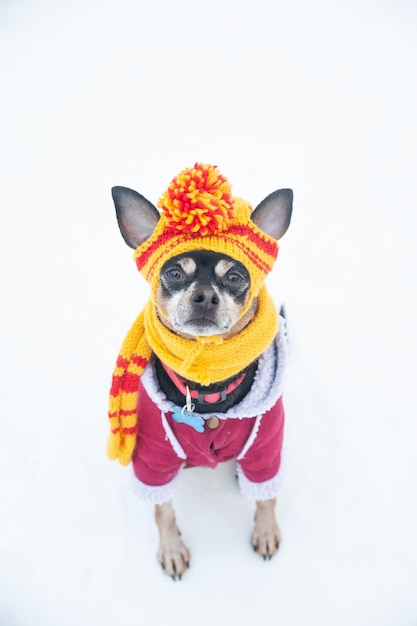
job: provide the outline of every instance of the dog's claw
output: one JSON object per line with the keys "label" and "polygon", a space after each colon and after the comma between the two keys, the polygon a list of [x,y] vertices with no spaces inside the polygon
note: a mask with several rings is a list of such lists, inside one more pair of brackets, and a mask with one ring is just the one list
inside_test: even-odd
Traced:
{"label": "dog's claw", "polygon": [[254,552],[261,556],[264,561],[270,561],[279,549],[280,541],[276,540],[277,541],[252,543],[252,547]]}
{"label": "dog's claw", "polygon": [[158,560],[165,574],[169,576],[174,581],[181,581],[184,574],[190,567],[190,563],[189,558],[186,558],[185,555],[179,555],[172,558],[170,556],[167,558],[163,558],[161,555]]}
{"label": "dog's claw", "polygon": [[[160,562],[161,567],[170,577],[174,582],[181,581],[184,571],[178,571],[178,567],[173,559],[172,561],[167,563],[163,562]],[[191,568],[190,567],[190,562],[184,560],[183,562],[187,569]]]}

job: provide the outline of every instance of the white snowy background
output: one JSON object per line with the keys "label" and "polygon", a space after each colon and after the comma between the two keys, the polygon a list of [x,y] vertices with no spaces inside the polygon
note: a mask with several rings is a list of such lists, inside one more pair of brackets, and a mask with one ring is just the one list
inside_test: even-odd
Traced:
{"label": "white snowy background", "polygon": [[[417,622],[416,228],[417,220],[417,5],[411,0],[290,1],[200,0],[70,0],[2,0],[0,7],[1,242],[0,626],[61,626],[259,624],[322,626],[415,626]],[[270,290],[287,306],[292,357],[285,396],[287,412],[285,482],[276,507],[283,538],[279,556],[265,563],[249,547],[254,505],[238,493],[231,462],[214,470],[191,470],[183,475],[176,498],[177,519],[192,553],[191,569],[180,583],[165,577],[156,562],[157,535],[151,506],[137,501],[131,491],[130,472],[105,458],[107,395],[113,366],[122,338],[147,297],[147,290],[118,231],[109,189],[116,184],[134,187],[155,203],[173,176],[196,161],[216,163],[232,183],[234,192],[255,204],[276,188],[293,187],[295,195],[293,222],[282,243],[278,265],[269,280]]]}

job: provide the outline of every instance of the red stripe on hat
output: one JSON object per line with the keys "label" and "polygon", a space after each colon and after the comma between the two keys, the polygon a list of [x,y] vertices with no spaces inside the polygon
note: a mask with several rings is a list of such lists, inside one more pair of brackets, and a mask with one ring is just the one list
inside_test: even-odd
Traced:
{"label": "red stripe on hat", "polygon": [[[275,261],[278,253],[278,243],[271,238],[264,238],[260,232],[255,231],[248,225],[243,225],[237,224],[232,226],[218,235],[210,235],[209,237],[222,239],[230,241],[240,249],[247,255],[256,267],[266,274],[271,270],[272,264],[265,261],[258,255],[253,250],[249,250],[245,243],[236,239],[236,237],[241,237],[245,238],[257,247],[261,252],[270,257]],[[136,259],[136,264],[140,272],[155,254],[152,265],[147,269],[147,276],[152,276],[155,267],[163,255],[169,258],[170,250],[176,247],[183,241],[193,238],[191,232],[182,238],[177,232],[173,231],[169,234],[166,230],[153,242],[145,252]],[[201,233],[196,233],[196,238],[202,238]]]}
{"label": "red stripe on hat", "polygon": [[248,248],[245,244],[238,241],[234,241],[234,245],[242,250],[242,251],[252,263],[259,270],[266,275],[271,271],[271,265],[262,260],[254,251]]}
{"label": "red stripe on hat", "polygon": [[278,251],[278,245],[277,241],[271,238],[266,239],[261,233],[254,230],[248,226],[244,225],[233,225],[224,233],[231,233],[235,234],[239,236],[245,236],[266,254],[274,258],[275,259],[277,255]]}
{"label": "red stripe on hat", "polygon": [[[169,254],[171,249],[176,247],[181,240],[177,232],[171,237],[167,236],[167,232],[165,230],[158,238],[148,249],[145,253],[136,259],[136,264],[139,271],[148,263],[154,253],[159,250],[159,255],[157,255],[147,273],[148,276],[152,275],[153,269],[161,257]],[[190,234],[186,237],[182,239],[191,239]],[[164,247],[160,249],[162,245]]]}

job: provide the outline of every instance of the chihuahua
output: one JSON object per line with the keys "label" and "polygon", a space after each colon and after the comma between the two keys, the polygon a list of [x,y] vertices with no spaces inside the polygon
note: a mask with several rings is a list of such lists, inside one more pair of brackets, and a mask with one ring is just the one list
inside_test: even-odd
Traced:
{"label": "chihuahua", "polygon": [[[263,354],[231,377],[204,386],[191,379],[185,379],[154,354],[147,374],[143,376],[141,417],[138,423],[145,430],[137,436],[142,441],[159,440],[146,458],[144,449],[136,449],[133,461],[134,469],[140,483],[150,490],[159,488],[163,480],[151,474],[150,466],[165,467],[165,455],[178,456],[178,465],[215,467],[218,461],[228,460],[233,454],[241,465],[240,477],[247,489],[241,489],[256,499],[255,522],[250,542],[255,552],[266,560],[277,553],[281,537],[275,516],[275,492],[256,490],[257,485],[268,486],[276,477],[257,472],[268,452],[266,447],[269,435],[279,437],[271,446],[274,455],[280,454],[282,440],[282,424],[276,428],[272,405],[283,400],[277,390],[275,369],[280,369],[281,348],[285,339],[281,328],[280,341],[269,348],[268,358]],[[174,335],[192,342],[197,338],[220,337],[224,340],[232,339],[237,347],[257,314],[259,304],[257,296],[250,300],[251,276],[244,259],[203,248],[174,255],[161,266],[154,304],[159,321]],[[134,249],[148,241],[160,220],[160,214],[156,207],[140,194],[126,187],[113,187],[112,192],[120,231],[126,243]],[[148,498],[155,503],[155,518],[159,533],[158,560],[166,574],[177,580],[186,572],[190,562],[190,553],[178,529],[170,492],[159,498]],[[290,224],[293,197],[291,189],[281,189],[270,194],[251,214],[250,219],[260,231],[277,241],[284,235]],[[191,426],[172,421],[167,406],[181,407],[186,404]],[[161,411],[153,408],[157,401],[163,408],[164,430],[160,424]],[[259,403],[255,411],[245,412],[250,403]],[[265,386],[270,387],[279,398],[268,396]],[[201,446],[193,458],[192,445]],[[269,360],[273,359],[275,370],[270,372]],[[140,470],[141,457],[147,465]],[[146,420],[154,423],[146,427]],[[200,443],[194,445],[192,438]]]}

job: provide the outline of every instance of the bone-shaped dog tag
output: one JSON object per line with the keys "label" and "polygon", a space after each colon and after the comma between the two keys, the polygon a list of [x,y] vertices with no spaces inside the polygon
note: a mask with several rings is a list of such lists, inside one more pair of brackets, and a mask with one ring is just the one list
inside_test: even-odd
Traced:
{"label": "bone-shaped dog tag", "polygon": [[183,423],[188,425],[195,429],[196,431],[201,433],[204,432],[204,419],[191,413],[187,411],[186,407],[181,408],[176,406],[173,409],[173,419],[178,423]]}
{"label": "bone-shaped dog tag", "polygon": [[186,404],[182,408],[175,406],[173,410],[173,419],[178,423],[183,423],[188,425],[195,429],[196,431],[201,433],[204,432],[204,427],[205,421],[200,416],[193,415],[193,411],[196,406],[192,403],[190,391],[188,386],[186,386]]}

